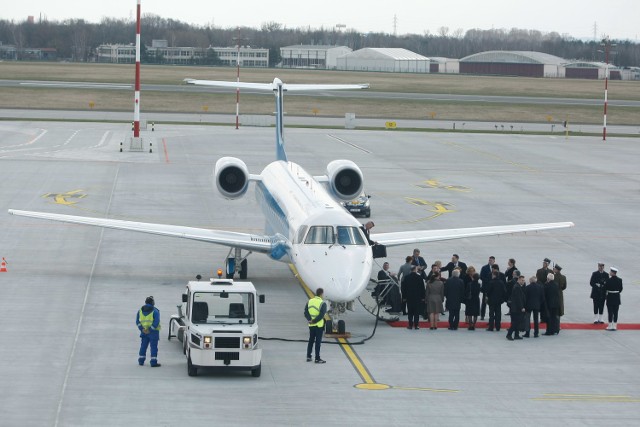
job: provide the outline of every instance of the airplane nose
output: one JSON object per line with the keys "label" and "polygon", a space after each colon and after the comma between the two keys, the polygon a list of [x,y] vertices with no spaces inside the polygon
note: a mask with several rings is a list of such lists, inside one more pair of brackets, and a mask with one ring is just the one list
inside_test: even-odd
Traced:
{"label": "airplane nose", "polygon": [[316,253],[301,254],[296,265],[298,272],[311,291],[315,292],[317,288],[323,288],[325,298],[333,301],[340,302],[352,301],[362,293],[368,284],[371,275],[372,259],[369,247],[344,249],[340,247],[335,247],[329,250],[323,250]]}

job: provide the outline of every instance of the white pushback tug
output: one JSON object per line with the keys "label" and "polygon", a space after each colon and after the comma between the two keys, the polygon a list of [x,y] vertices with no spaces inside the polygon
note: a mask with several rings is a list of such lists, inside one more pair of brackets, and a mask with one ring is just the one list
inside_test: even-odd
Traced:
{"label": "white pushback tug", "polygon": [[[264,302],[264,295],[258,296],[252,282],[240,282],[229,279],[211,279],[207,281],[200,281],[201,277],[197,275],[197,281],[189,281],[182,297],[182,304],[178,306],[178,314],[170,317],[168,340],[176,336],[183,345],[183,351],[187,359],[188,376],[197,376],[199,368],[214,367],[237,370],[249,370],[254,377],[261,376],[261,358],[262,352],[258,340],[258,327],[257,302]],[[222,271],[218,269],[218,275],[222,276]]]}

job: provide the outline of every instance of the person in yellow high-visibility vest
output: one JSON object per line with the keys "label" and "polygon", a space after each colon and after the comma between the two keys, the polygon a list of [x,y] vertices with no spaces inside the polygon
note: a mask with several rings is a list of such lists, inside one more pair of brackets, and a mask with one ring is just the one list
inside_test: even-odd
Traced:
{"label": "person in yellow high-visibility vest", "polygon": [[141,343],[138,361],[139,365],[144,365],[147,349],[150,345],[150,363],[151,367],[159,367],[162,365],[157,362],[158,344],[159,338],[159,332],[161,328],[160,321],[160,312],[155,306],[154,296],[146,297],[145,305],[140,308],[136,317],[136,324],[140,332]]}
{"label": "person in yellow high-visibility vest", "polygon": [[315,343],[315,363],[326,363],[320,356],[320,350],[325,321],[324,323],[324,317],[327,311],[327,304],[322,300],[323,292],[323,288],[318,288],[314,297],[310,299],[305,306],[304,315],[308,322],[309,330],[309,339],[307,349],[307,362],[312,362],[312,350]]}

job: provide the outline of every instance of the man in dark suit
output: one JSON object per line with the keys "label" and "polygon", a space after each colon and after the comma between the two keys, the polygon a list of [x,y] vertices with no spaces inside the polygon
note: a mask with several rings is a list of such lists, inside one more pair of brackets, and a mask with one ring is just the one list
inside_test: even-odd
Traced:
{"label": "man in dark suit", "polygon": [[464,300],[464,294],[465,288],[464,283],[460,277],[460,270],[456,269],[452,272],[452,276],[444,283],[444,293],[446,300],[446,306],[449,312],[449,330],[457,330],[459,325],[459,320],[461,305]]}
{"label": "man in dark suit", "polygon": [[421,255],[420,257],[420,250],[416,248],[416,249],[413,250],[413,254],[411,264],[416,266],[418,267],[417,272],[422,276],[423,280],[426,280],[427,276],[425,270],[427,268],[427,264],[425,260]]}
{"label": "man in dark suit", "polygon": [[545,304],[548,313],[547,320],[547,328],[544,335],[554,335],[559,333],[559,319],[560,297],[560,290],[558,284],[554,281],[554,277],[553,273],[548,273],[546,282],[544,286]]}
{"label": "man in dark suit", "polygon": [[360,227],[364,234],[369,245],[371,246],[376,244],[376,242],[371,240],[370,236],[370,232],[371,230],[375,225],[373,221],[369,221]]}
{"label": "man in dark suit", "polygon": [[459,257],[457,254],[453,254],[450,262],[445,266],[441,268],[441,272],[444,271],[448,271],[449,275],[448,277],[452,277],[452,273],[456,268],[460,268],[460,276],[463,277],[466,275],[467,265],[463,262],[459,261]]}
{"label": "man in dark suit", "polygon": [[527,329],[523,337],[530,338],[530,326],[531,314],[533,314],[534,330],[534,338],[539,337],[539,314],[544,308],[545,299],[543,285],[537,281],[537,277],[533,276],[529,279],[529,285],[526,286],[525,291],[525,307],[526,311],[525,316],[527,320]]}
{"label": "man in dark suit", "polygon": [[494,330],[499,331],[501,327],[501,306],[505,299],[505,294],[506,292],[504,280],[500,277],[500,273],[498,269],[492,269],[492,278],[487,287],[487,293],[489,309],[489,324],[487,330],[492,331]]}
{"label": "man in dark suit", "polygon": [[[519,334],[521,327],[523,318],[525,311],[525,295],[524,291],[525,279],[524,275],[520,275],[512,290],[511,295],[510,305],[511,325],[506,336],[508,340],[518,340],[522,339]],[[512,335],[515,331],[515,337]]]}
{"label": "man in dark suit", "polygon": [[482,283],[481,290],[482,294],[481,309],[480,316],[481,314],[481,320],[484,320],[485,318],[487,303],[486,290],[491,279],[492,273],[491,267],[495,262],[495,256],[490,256],[488,260],[488,264],[484,265],[481,269],[480,274],[480,278]]}
{"label": "man in dark suit", "polygon": [[425,301],[425,286],[424,281],[417,270],[418,266],[413,266],[410,274],[402,281],[402,296],[403,302],[406,302],[408,317],[408,325],[407,329],[419,329],[419,318],[422,307]]}

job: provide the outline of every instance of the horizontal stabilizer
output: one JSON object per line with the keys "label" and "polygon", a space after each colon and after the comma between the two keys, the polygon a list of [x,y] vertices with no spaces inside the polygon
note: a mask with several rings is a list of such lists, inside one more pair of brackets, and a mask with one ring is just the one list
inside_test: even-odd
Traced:
{"label": "horizontal stabilizer", "polygon": [[267,91],[272,91],[277,89],[278,85],[282,85],[283,91],[312,91],[345,90],[365,89],[369,88],[369,84],[292,84],[284,83],[279,79],[274,79],[273,83],[260,83],[240,82],[222,81],[206,80],[190,79],[184,79],[185,84],[190,84],[204,86],[235,88]]}

